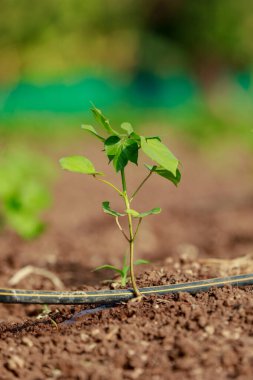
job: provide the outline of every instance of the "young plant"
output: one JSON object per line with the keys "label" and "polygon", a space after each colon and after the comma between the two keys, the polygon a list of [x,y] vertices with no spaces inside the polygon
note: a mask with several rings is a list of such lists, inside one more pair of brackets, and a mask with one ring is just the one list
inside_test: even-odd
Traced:
{"label": "young plant", "polygon": [[[128,282],[129,276],[130,267],[127,263],[127,259],[125,255],[124,257],[122,269],[120,269],[112,265],[108,265],[108,264],[97,267],[94,271],[103,270],[111,270],[120,275],[121,280],[120,283],[122,286],[126,286],[127,280]],[[143,264],[147,264],[150,262],[147,260],[139,259],[134,262],[134,266]]]}
{"label": "young plant", "polygon": [[[179,161],[173,154],[161,141],[160,137],[156,136],[146,137],[137,134],[130,123],[122,123],[119,130],[115,130],[111,125],[108,119],[104,116],[100,110],[93,106],[91,110],[96,120],[105,134],[105,136],[98,133],[94,127],[90,125],[82,125],[83,130],[90,133],[99,140],[108,159],[113,165],[115,172],[120,175],[121,179],[122,188],[120,189],[112,183],[102,178],[100,178],[104,175],[101,171],[97,171],[91,161],[83,156],[73,156],[62,158],[60,161],[62,168],[69,171],[90,175],[95,179],[111,187],[123,200],[125,207],[124,212],[119,212],[111,208],[109,200],[102,203],[103,212],[115,218],[116,223],[129,245],[129,258],[130,276],[134,292],[137,297],[141,295],[136,283],[134,272],[134,245],[142,220],[149,215],[160,214],[161,208],[154,208],[148,211],[140,212],[132,208],[132,203],[135,197],[150,177],[154,174],[159,175],[170,181],[177,186],[180,181],[181,177],[179,169]],[[156,164],[149,165],[145,165],[148,172],[147,176],[143,179],[135,191],[130,196],[128,191],[125,170],[126,166],[130,163],[138,165],[138,159],[140,150]],[[119,221],[122,217],[126,217],[128,221],[128,233],[126,233]],[[135,228],[133,222],[136,218],[138,222]]]}
{"label": "young plant", "polygon": [[25,239],[30,239],[35,237],[44,229],[44,224],[41,220],[41,213],[48,207],[51,202],[51,196],[47,184],[52,175],[52,168],[48,161],[43,157],[30,153],[19,148],[9,149],[1,153],[0,160],[0,213],[1,229],[7,226],[13,229],[20,236]]}

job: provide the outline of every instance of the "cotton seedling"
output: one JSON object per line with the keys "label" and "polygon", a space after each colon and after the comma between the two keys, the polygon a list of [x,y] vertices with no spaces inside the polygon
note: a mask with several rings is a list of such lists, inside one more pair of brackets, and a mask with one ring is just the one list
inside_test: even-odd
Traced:
{"label": "cotton seedling", "polygon": [[[111,187],[122,199],[124,203],[124,212],[119,212],[111,208],[110,202],[106,200],[102,204],[102,208],[104,212],[114,218],[118,227],[129,245],[129,269],[131,281],[134,293],[136,297],[140,297],[141,295],[136,283],[134,272],[134,245],[142,220],[149,215],[159,214],[162,209],[157,207],[145,212],[140,212],[132,208],[132,203],[135,197],[153,174],[159,175],[168,180],[177,186],[181,178],[179,167],[179,161],[174,155],[161,141],[160,136],[145,137],[136,133],[130,123],[122,123],[119,130],[114,129],[107,118],[103,115],[101,111],[93,105],[91,110],[95,118],[102,130],[102,134],[98,133],[96,129],[90,125],[83,125],[82,129],[91,134],[100,141],[107,158],[112,165],[116,173],[120,175],[122,188],[119,188],[111,182],[103,178],[104,174],[100,171],[96,170],[92,162],[84,156],[77,155],[66,157],[60,159],[60,164],[63,169],[73,172],[89,175],[95,179]],[[128,192],[125,170],[128,164],[132,163],[138,165],[139,151],[142,151],[154,164],[144,164],[148,172],[146,176],[132,193]],[[128,231],[126,232],[120,223],[120,219],[125,217],[128,221]],[[135,227],[134,224],[135,218],[137,222]]]}

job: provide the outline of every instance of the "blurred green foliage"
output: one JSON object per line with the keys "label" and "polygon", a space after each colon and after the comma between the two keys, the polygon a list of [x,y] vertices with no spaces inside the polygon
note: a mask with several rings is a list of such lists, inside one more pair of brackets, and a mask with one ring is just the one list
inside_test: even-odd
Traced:
{"label": "blurred green foliage", "polygon": [[253,52],[253,2],[249,0],[214,0],[208,3],[201,0],[121,0],[46,0],[34,2],[27,0],[0,0],[0,124],[14,129],[15,123],[20,126],[37,125],[50,130],[45,124],[52,126],[65,124],[74,126],[87,117],[90,100],[123,121],[126,116],[133,121],[143,120],[149,123],[162,120],[202,142],[216,136],[230,133],[251,142],[253,88],[252,84]]}
{"label": "blurred green foliage", "polygon": [[1,0],[0,25],[0,47],[1,51],[0,80],[7,83],[21,77],[42,78],[49,75],[64,76],[66,71],[76,73],[84,68],[91,68],[97,70],[108,68],[131,74],[136,73],[139,69],[162,73],[172,69],[178,71],[189,67],[199,75],[209,76],[216,71],[228,67],[242,69],[253,65],[253,24],[252,19],[253,3],[249,0],[236,1],[232,0],[214,0],[210,3],[199,0],[156,0],[141,0],[137,2],[133,0],[85,0],[45,0],[38,2],[27,0]]}
{"label": "blurred green foliage", "polygon": [[13,230],[24,239],[28,239],[36,237],[44,229],[44,225],[40,217],[42,212],[50,205],[51,197],[47,184],[53,173],[52,168],[47,159],[36,154],[29,153],[23,149],[17,148],[13,148],[1,153],[0,159],[0,212],[1,228],[7,226]]}
{"label": "blurred green foliage", "polygon": [[134,0],[120,2],[113,0],[108,1],[54,0],[44,0],[40,2],[31,2],[27,0],[2,0],[0,16],[0,47],[2,55],[2,61],[0,69],[2,81],[14,80],[22,76],[41,78],[52,75],[61,76],[74,70],[74,75],[84,67],[103,66],[125,65],[131,58],[134,47],[131,42],[132,31],[137,23],[134,16]]}

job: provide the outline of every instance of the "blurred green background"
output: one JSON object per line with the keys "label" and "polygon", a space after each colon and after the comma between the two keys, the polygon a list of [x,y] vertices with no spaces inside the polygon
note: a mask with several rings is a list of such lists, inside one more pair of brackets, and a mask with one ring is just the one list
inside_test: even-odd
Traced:
{"label": "blurred green background", "polygon": [[23,128],[41,129],[77,126],[82,121],[87,121],[91,100],[115,121],[126,120],[133,122],[165,123],[199,141],[211,142],[211,137],[230,136],[239,136],[248,144],[252,145],[253,95],[252,77],[253,65],[253,1],[215,0],[208,2],[197,0],[138,0],[46,0],[32,2],[28,0],[0,0],[0,127],[6,131]]}

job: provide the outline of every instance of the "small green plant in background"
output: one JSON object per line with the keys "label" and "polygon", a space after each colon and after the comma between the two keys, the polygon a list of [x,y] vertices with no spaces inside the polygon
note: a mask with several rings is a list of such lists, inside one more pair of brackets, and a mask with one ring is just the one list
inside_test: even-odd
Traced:
{"label": "small green plant in background", "polygon": [[[129,266],[130,276],[134,292],[137,297],[141,295],[136,283],[134,272],[134,245],[142,220],[149,215],[159,214],[162,210],[157,207],[145,212],[140,212],[132,208],[132,203],[135,197],[153,173],[159,175],[170,181],[177,186],[180,181],[181,177],[179,169],[179,161],[173,154],[161,141],[159,136],[144,137],[136,133],[130,123],[122,123],[119,130],[115,130],[111,125],[108,119],[104,116],[100,110],[93,106],[91,110],[96,120],[107,136],[101,135],[92,125],[83,125],[82,129],[90,133],[100,141],[107,158],[113,165],[115,172],[120,175],[122,187],[121,189],[101,177],[105,174],[100,171],[97,171],[92,163],[88,158],[78,155],[62,158],[60,162],[62,168],[69,171],[79,173],[90,175],[95,179],[111,187],[122,198],[125,207],[123,212],[119,212],[112,209],[108,200],[102,203],[103,212],[115,218],[116,223],[129,245]],[[137,188],[129,196],[125,171],[126,166],[130,163],[138,165],[138,159],[140,150],[156,164],[145,165],[148,172],[147,176],[142,180]],[[128,221],[128,232],[126,233],[120,222],[120,218],[124,218],[125,216]],[[122,271],[112,266],[110,269],[120,271],[125,275]],[[109,266],[101,266],[106,270]],[[138,221],[134,227],[135,218]]]}
{"label": "small green plant in background", "polygon": [[[127,258],[125,255],[124,257],[122,269],[120,269],[112,265],[105,264],[94,269],[96,270],[93,271],[104,270],[111,270],[118,274],[119,275],[121,280],[120,281],[121,286],[126,286],[126,284],[129,279],[130,266],[127,263]],[[140,259],[135,261],[134,262],[134,266],[139,265],[145,264],[149,264],[149,261],[147,260]]]}
{"label": "small green plant in background", "polygon": [[13,229],[20,236],[25,239],[30,239],[35,237],[43,231],[44,224],[41,220],[41,213],[51,204],[51,196],[48,188],[47,183],[51,178],[52,174],[52,168],[46,159],[36,154],[31,153],[19,148],[13,148],[1,153],[0,158],[0,218],[2,231],[5,226]]}

